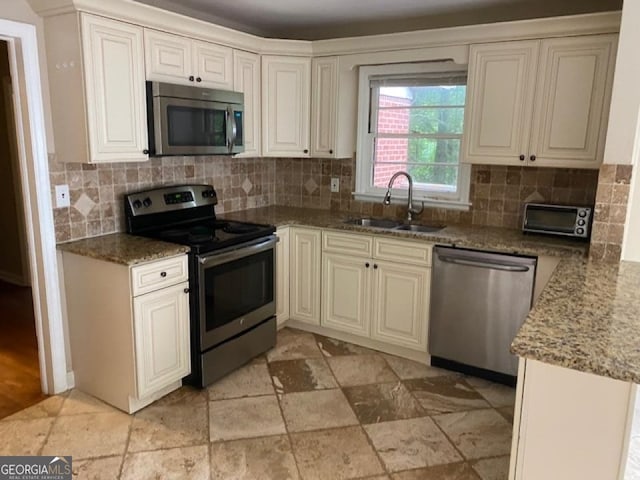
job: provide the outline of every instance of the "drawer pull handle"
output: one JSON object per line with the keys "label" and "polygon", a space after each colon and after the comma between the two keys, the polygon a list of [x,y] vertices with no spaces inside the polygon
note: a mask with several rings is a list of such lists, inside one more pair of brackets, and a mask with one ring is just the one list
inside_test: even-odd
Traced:
{"label": "drawer pull handle", "polygon": [[368,268],[369,268],[370,264],[367,262],[366,264],[365,262],[365,267]]}
{"label": "drawer pull handle", "polygon": [[190,290],[189,288],[184,288],[184,293],[187,294],[191,291]]}
{"label": "drawer pull handle", "polygon": [[160,273],[160,276],[164,278],[165,277],[167,276],[167,272],[164,271]]}
{"label": "drawer pull handle", "polygon": [[378,269],[378,265],[376,264],[374,264],[374,269]]}

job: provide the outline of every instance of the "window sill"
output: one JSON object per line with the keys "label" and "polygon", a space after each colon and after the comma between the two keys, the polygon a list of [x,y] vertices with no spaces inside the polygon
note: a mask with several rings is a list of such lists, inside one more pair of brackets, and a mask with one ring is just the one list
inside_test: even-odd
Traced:
{"label": "window sill", "polygon": [[[419,208],[421,202],[424,202],[424,206],[428,208],[438,208],[462,211],[469,211],[472,203],[453,200],[436,199],[415,195],[413,196],[413,204]],[[352,192],[352,194],[355,200],[369,202],[382,203],[384,196],[383,194],[377,194]],[[392,198],[391,203],[395,205],[407,205],[407,198],[397,197],[396,198]]]}

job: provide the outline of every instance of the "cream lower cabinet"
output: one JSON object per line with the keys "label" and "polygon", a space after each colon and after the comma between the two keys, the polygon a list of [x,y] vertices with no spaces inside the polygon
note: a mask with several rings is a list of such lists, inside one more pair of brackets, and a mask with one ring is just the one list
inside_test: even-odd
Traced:
{"label": "cream lower cabinet", "polygon": [[290,266],[289,227],[283,227],[277,229],[276,233],[278,237],[278,242],[276,248],[276,314],[278,327],[280,327],[289,319],[290,303],[290,296],[289,292],[290,288],[289,282]]}
{"label": "cream lower cabinet", "polygon": [[320,287],[321,269],[321,230],[305,228],[293,227],[289,229],[290,241],[289,245],[290,251],[290,278],[290,309],[289,314],[291,319],[314,325],[320,325],[320,315],[321,293]]}
{"label": "cream lower cabinet", "polygon": [[322,326],[383,342],[423,352],[427,351],[427,336],[430,278],[431,246],[423,243],[326,231],[323,234],[323,247]]}
{"label": "cream lower cabinet", "polygon": [[190,373],[190,333],[187,256],[183,255],[133,266],[123,265],[63,252],[63,267],[73,371],[77,388],[129,413],[134,412],[181,386],[181,380]]}

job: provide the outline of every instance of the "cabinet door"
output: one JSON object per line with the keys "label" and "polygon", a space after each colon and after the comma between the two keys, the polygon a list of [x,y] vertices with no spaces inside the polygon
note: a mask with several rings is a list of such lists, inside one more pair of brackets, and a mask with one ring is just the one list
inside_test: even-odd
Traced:
{"label": "cabinet door", "polygon": [[256,54],[236,50],[233,52],[234,64],[234,90],[244,93],[244,137],[245,151],[237,156],[254,157],[261,156],[261,79],[260,56]]}
{"label": "cabinet door", "polygon": [[233,89],[233,52],[231,48],[205,42],[193,41],[193,62],[197,85],[209,88]]}
{"label": "cabinet door", "polygon": [[325,253],[322,259],[322,290],[323,294],[322,315],[322,326],[362,336],[369,336],[370,324],[371,296],[371,276],[373,261],[369,259]]}
{"label": "cabinet door", "polygon": [[263,137],[263,156],[309,157],[310,105],[310,76],[311,60],[307,58],[275,56],[262,56],[262,70],[263,80],[262,87],[263,109],[262,115]]}
{"label": "cabinet door", "polygon": [[541,42],[541,48],[537,84],[540,90],[536,95],[530,153],[536,157],[534,165],[561,167],[598,168],[603,158],[616,46],[616,35],[596,35],[580,37],[548,39]]}
{"label": "cabinet door", "polygon": [[312,66],[312,102],[311,133],[312,157],[335,157],[337,89],[337,75],[338,61],[337,57],[313,59]]}
{"label": "cabinet door", "polygon": [[180,284],[143,295],[134,298],[134,324],[137,388],[138,398],[142,398],[181,379],[190,373],[190,344],[188,281]]}
{"label": "cabinet door", "polygon": [[391,262],[383,262],[376,260],[373,289],[374,301],[374,313],[371,337],[381,341],[425,352],[427,351],[428,311],[429,303],[430,268],[398,264]]}
{"label": "cabinet door", "polygon": [[276,313],[278,326],[281,326],[289,317],[290,302],[289,287],[289,268],[290,262],[289,258],[290,254],[289,241],[289,228],[282,228],[277,230],[277,235],[279,239],[276,249]]}
{"label": "cabinet door", "polygon": [[148,148],[145,88],[143,29],[129,24],[83,14],[81,20],[83,59],[85,70],[85,87],[90,156],[91,162],[109,162],[147,160],[148,156],[144,151]]}
{"label": "cabinet door", "polygon": [[321,255],[321,230],[291,228],[290,234],[290,317],[295,320],[318,325],[320,324],[320,283],[321,265],[320,261]]}
{"label": "cabinet door", "polygon": [[470,56],[462,158],[462,162],[475,163],[508,164],[518,165],[524,163],[527,156],[535,87],[535,75],[539,44],[538,40],[476,45],[470,46]]}
{"label": "cabinet door", "polygon": [[188,38],[148,29],[144,29],[146,75],[148,81],[159,81],[191,85],[194,83],[189,78],[194,75],[194,68],[192,64],[192,40]]}

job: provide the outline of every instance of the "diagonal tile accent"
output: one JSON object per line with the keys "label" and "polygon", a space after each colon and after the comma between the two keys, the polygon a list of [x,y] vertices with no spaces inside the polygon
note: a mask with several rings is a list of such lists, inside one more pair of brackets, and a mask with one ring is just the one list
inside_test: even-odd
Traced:
{"label": "diagonal tile accent", "polygon": [[345,394],[361,423],[366,424],[376,423],[394,420],[406,419],[425,415],[424,410],[401,382],[378,384],[345,388]]}
{"label": "diagonal tile accent", "polygon": [[482,396],[467,384],[461,377],[453,376],[447,376],[443,377],[425,378],[420,379],[408,380],[404,382],[407,387],[414,395],[428,414],[431,415],[476,409],[489,407],[489,405]]}
{"label": "diagonal tile accent", "polygon": [[280,402],[287,427],[290,432],[305,431],[354,425],[358,425],[358,420],[341,390],[340,389],[293,393],[285,395],[281,398]]}
{"label": "diagonal tile accent", "polygon": [[338,385],[325,360],[318,358],[304,359],[284,361],[276,361],[269,364],[269,369],[277,394],[336,388]]}
{"label": "diagonal tile accent", "polygon": [[384,359],[378,355],[354,355],[350,356],[331,357],[327,359],[328,363],[340,385],[344,387],[398,381],[397,377],[389,367]]}

